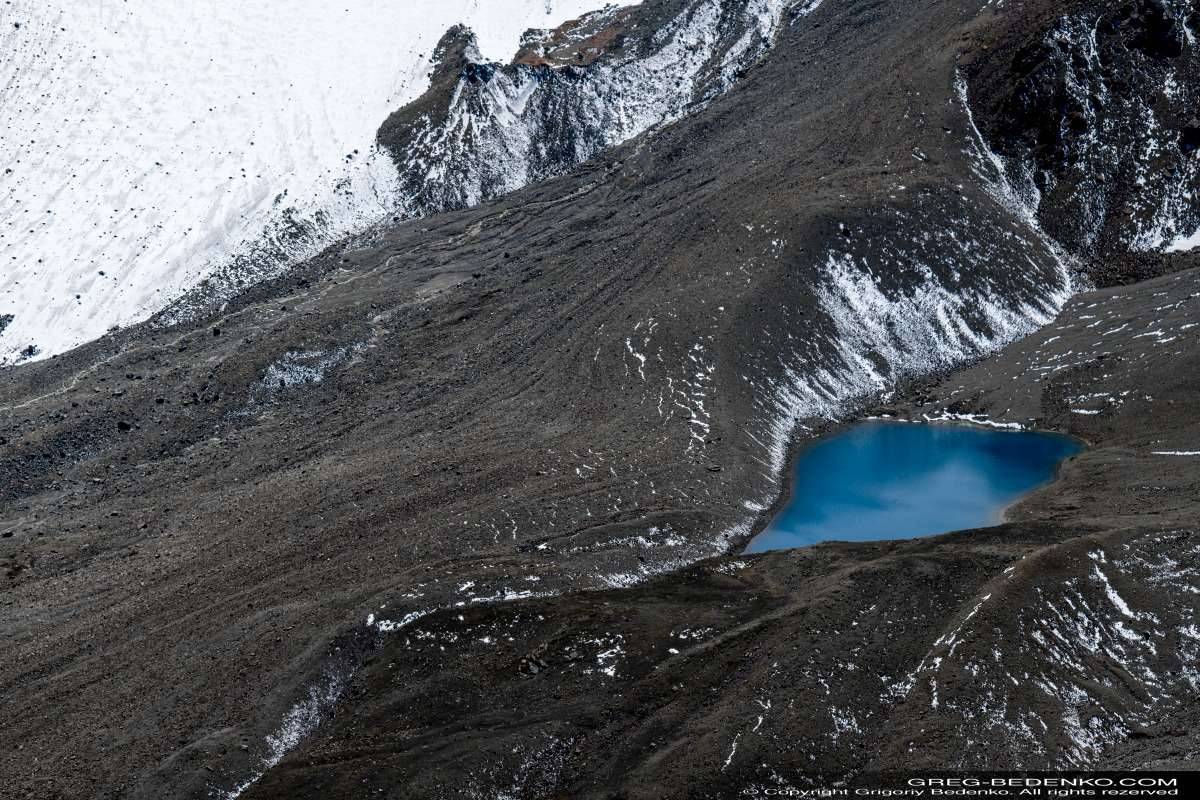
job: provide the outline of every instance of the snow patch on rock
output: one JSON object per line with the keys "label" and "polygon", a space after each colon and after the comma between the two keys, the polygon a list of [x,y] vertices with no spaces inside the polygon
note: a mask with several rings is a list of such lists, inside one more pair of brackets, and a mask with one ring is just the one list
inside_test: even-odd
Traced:
{"label": "snow patch on rock", "polygon": [[386,135],[402,175],[402,214],[416,216],[471,206],[570,169],[601,151],[691,113],[728,89],[772,44],[787,9],[787,0],[693,0],[634,52],[576,67],[550,68],[544,65],[475,63],[482,59],[468,44],[464,50],[470,65],[457,79],[443,118],[430,114],[412,122],[398,124],[398,133]]}

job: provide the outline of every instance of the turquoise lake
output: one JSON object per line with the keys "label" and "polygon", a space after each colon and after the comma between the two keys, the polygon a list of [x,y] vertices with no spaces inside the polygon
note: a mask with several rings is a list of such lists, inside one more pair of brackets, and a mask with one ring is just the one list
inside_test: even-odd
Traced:
{"label": "turquoise lake", "polygon": [[1005,508],[1024,495],[1052,480],[1060,462],[1084,449],[1076,440],[1056,434],[992,430],[961,425],[869,422],[815,443],[801,451],[795,465],[791,498],[773,520],[746,548],[750,553],[807,546],[826,541],[857,541],[911,538],[999,524]]}

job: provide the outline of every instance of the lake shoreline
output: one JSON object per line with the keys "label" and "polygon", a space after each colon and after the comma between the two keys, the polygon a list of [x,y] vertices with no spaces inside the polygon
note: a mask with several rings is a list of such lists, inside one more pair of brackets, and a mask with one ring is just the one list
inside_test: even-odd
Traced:
{"label": "lake shoreline", "polygon": [[927,421],[916,425],[885,419],[859,419],[827,434],[806,440],[789,466],[787,500],[774,506],[766,522],[740,551],[745,555],[792,547],[805,547],[824,542],[907,539],[1003,524],[1005,510],[1055,481],[1061,463],[1084,448],[1083,442],[1059,434]]}

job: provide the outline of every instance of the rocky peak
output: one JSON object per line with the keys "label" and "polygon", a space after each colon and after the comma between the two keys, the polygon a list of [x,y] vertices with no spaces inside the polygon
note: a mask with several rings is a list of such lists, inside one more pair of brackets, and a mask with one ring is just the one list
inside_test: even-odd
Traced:
{"label": "rocky peak", "polygon": [[573,66],[587,66],[602,58],[618,56],[623,52],[629,30],[637,21],[636,7],[608,7],[569,21],[554,29],[532,29],[523,36],[520,48],[513,60],[514,64],[554,67]]}
{"label": "rocky peak", "polygon": [[392,113],[379,130],[377,142],[391,154],[400,172],[401,217],[413,217],[471,206],[568,170],[606,148],[628,140],[656,126],[677,120],[723,93],[770,48],[789,5],[785,0],[649,0],[635,7],[603,9],[552,30],[527,32],[514,62],[506,65],[481,62],[468,31],[455,27],[442,38],[430,88],[420,99]]}

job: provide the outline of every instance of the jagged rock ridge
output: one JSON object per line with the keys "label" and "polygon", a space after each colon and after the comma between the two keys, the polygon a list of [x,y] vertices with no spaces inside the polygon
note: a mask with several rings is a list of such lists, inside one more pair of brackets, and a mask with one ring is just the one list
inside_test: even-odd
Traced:
{"label": "jagged rock ridge", "polygon": [[470,206],[567,170],[603,150],[696,109],[725,90],[770,47],[789,5],[787,0],[659,0],[631,8],[602,10],[554,31],[530,32],[513,64],[481,63],[470,32],[462,27],[450,30],[438,45],[437,66],[429,92],[418,101],[394,113],[380,129],[378,140],[393,154],[401,175],[401,206],[407,215],[421,215]]}

